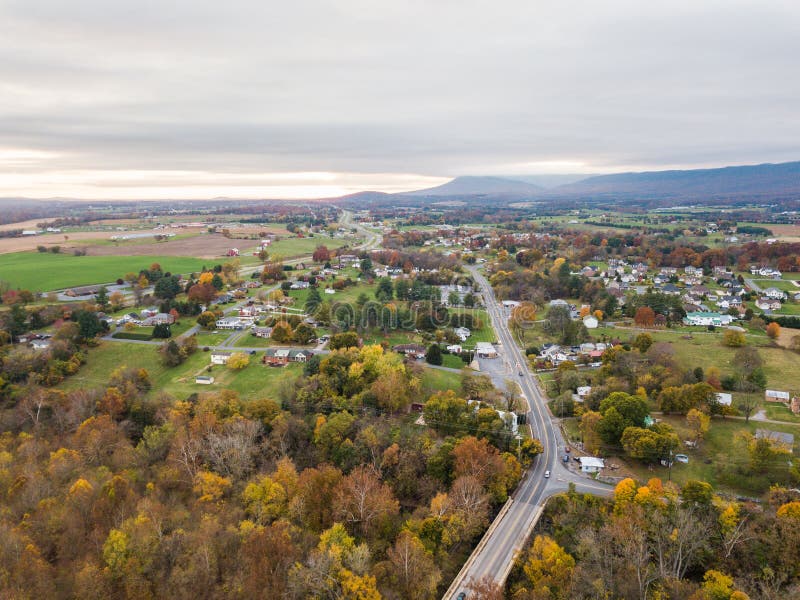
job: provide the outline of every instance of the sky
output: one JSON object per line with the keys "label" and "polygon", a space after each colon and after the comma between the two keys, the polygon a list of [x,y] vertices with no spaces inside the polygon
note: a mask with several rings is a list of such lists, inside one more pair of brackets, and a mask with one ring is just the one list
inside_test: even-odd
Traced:
{"label": "sky", "polygon": [[800,160],[800,1],[605,1],[343,0],[250,1],[154,0],[0,0],[0,197],[69,197],[90,199],[277,198],[329,197],[367,189],[391,192],[433,187],[459,175],[586,174]]}

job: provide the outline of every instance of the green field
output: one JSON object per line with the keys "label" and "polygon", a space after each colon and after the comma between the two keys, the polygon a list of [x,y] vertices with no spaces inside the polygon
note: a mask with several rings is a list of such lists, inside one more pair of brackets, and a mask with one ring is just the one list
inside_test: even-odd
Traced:
{"label": "green field", "polygon": [[133,256],[77,256],[66,254],[58,254],[31,252],[3,254],[0,260],[0,279],[10,284],[12,288],[28,289],[32,291],[48,291],[77,286],[112,282],[128,273],[148,268],[152,263],[159,263],[164,271],[176,273],[188,273],[198,271],[204,266],[212,266],[215,261],[187,257]]}
{"label": "green field", "polygon": [[[211,392],[223,389],[236,390],[243,399],[266,397],[274,398],[275,382],[281,377],[299,375],[303,366],[294,364],[284,368],[270,368],[259,363],[261,355],[251,356],[251,364],[242,371],[235,372],[222,365],[215,365],[209,373],[206,368],[211,364],[209,352],[198,351],[183,364],[173,368],[166,368],[159,363],[157,352],[157,346],[119,342],[103,342],[96,348],[91,349],[86,363],[77,374],[65,380],[61,387],[67,390],[83,388],[100,388],[106,385],[113,370],[123,366],[145,368],[149,373],[153,386],[153,393],[162,391],[183,400],[193,393]],[[206,374],[215,377],[216,382],[212,385],[195,384],[194,379],[197,374]]]}
{"label": "green field", "polygon": [[437,369],[425,368],[422,378],[423,399],[438,391],[454,390],[459,394],[461,387],[461,374]]}

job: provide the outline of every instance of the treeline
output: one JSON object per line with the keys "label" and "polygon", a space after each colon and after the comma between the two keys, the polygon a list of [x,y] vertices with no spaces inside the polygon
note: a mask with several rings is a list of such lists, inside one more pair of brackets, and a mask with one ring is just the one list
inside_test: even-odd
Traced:
{"label": "treeline", "polygon": [[[117,368],[103,388],[66,391],[21,385],[4,402],[0,417],[5,432],[0,441],[0,594],[16,598],[149,598],[437,598],[519,479],[522,466],[515,454],[506,452],[496,411],[475,414],[465,401],[452,394],[440,396],[455,407],[439,420],[428,413],[429,426],[418,426],[405,410],[421,393],[419,375],[397,355],[372,346],[343,348],[307,364],[303,377],[282,377],[258,398],[244,402],[228,389],[177,400],[155,390],[148,371],[133,366]],[[463,393],[489,401],[491,391],[473,384]],[[535,445],[519,455],[525,462],[539,450]]]}
{"label": "treeline", "polygon": [[800,560],[800,493],[782,488],[772,488],[763,505],[737,501],[716,493],[708,483],[693,480],[681,487],[653,478],[644,486],[626,478],[618,484],[611,500],[570,492],[553,498],[549,501],[530,545],[524,550],[511,573],[507,587],[508,595],[516,600],[547,598],[569,600],[605,598],[668,598],[676,600],[774,600],[800,597],[797,565]]}

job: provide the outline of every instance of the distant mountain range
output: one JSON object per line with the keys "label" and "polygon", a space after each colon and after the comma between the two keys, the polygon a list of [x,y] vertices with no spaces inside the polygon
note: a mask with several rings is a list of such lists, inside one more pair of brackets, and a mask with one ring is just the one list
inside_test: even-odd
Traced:
{"label": "distant mountain range", "polygon": [[635,172],[594,176],[549,188],[542,187],[520,179],[535,180],[535,176],[528,178],[463,176],[433,188],[398,194],[398,196],[424,198],[465,198],[481,196],[492,196],[501,199],[584,199],[625,200],[640,199],[657,200],[740,199],[746,196],[760,201],[766,198],[783,199],[800,199],[800,162],[779,163],[706,169]]}
{"label": "distant mountain range", "polygon": [[417,196],[434,197],[438,196],[451,197],[482,195],[499,195],[534,196],[544,192],[545,188],[523,181],[491,176],[460,176],[445,184],[432,188],[400,194],[404,196]]}

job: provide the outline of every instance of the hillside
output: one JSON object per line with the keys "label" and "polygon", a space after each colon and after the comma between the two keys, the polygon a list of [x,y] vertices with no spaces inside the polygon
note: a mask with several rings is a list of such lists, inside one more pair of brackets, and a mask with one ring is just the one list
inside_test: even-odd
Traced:
{"label": "hillside", "polygon": [[679,170],[613,174],[590,177],[581,181],[561,186],[550,191],[563,196],[586,195],[603,195],[655,197],[667,198],[730,197],[748,195],[759,197],[770,195],[787,196],[800,196],[800,162],[737,166],[713,169]]}
{"label": "hillside", "polygon": [[529,197],[540,195],[544,190],[542,187],[521,181],[498,177],[482,176],[460,176],[449,182],[433,188],[404,193],[405,196],[446,197],[489,195]]}

